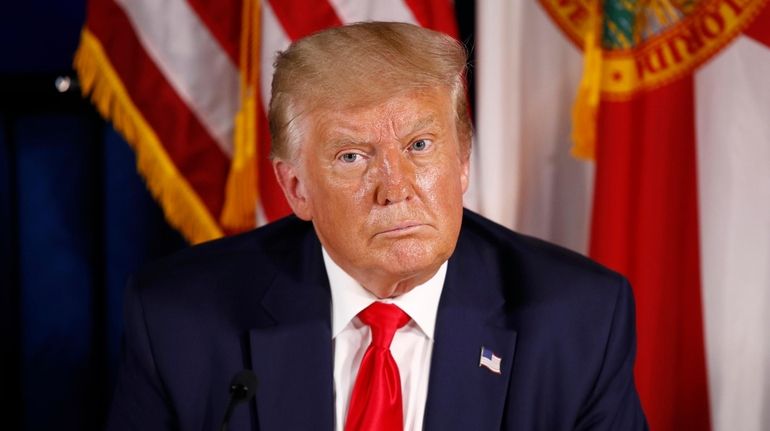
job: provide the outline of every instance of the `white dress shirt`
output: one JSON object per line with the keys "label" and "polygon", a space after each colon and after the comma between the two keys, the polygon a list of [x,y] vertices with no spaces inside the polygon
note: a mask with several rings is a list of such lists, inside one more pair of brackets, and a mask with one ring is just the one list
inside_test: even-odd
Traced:
{"label": "white dress shirt", "polygon": [[[446,274],[447,262],[443,263],[434,276],[425,283],[398,297],[379,301],[396,304],[411,317],[410,321],[396,332],[391,347],[391,352],[399,369],[401,383],[404,418],[404,430],[421,430],[424,416],[437,310]],[[332,294],[332,330],[334,358],[335,426],[337,431],[343,431],[351,395],[360,364],[371,339],[370,328],[359,320],[358,313],[379,299],[363,287],[333,261],[324,248],[323,256]]]}

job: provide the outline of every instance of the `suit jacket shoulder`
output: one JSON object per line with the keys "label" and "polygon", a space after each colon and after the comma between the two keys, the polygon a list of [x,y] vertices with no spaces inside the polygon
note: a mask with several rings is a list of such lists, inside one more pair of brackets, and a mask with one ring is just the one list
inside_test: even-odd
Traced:
{"label": "suit jacket shoulder", "polygon": [[[473,247],[482,252],[491,253],[500,257],[492,260],[509,266],[515,262],[517,271],[523,271],[522,276],[534,275],[536,273],[540,276],[549,274],[558,275],[569,275],[580,279],[589,278],[593,281],[601,280],[616,284],[622,279],[621,275],[605,267],[581,254],[546,241],[512,231],[473,212],[466,210],[464,216],[462,233],[459,242],[459,246]],[[492,258],[488,254],[485,258]]]}
{"label": "suit jacket shoulder", "polygon": [[249,267],[258,266],[261,271],[272,272],[290,269],[285,265],[300,262],[284,259],[288,256],[300,256],[303,246],[312,246],[314,238],[312,224],[300,220],[295,217],[287,217],[276,222],[248,232],[203,243],[185,249],[149,264],[143,268],[134,276],[134,280],[141,281],[141,285],[152,284],[154,289],[163,288],[177,289],[179,277],[188,277],[193,280],[207,274],[216,277],[237,271],[242,273],[244,260],[252,263]]}
{"label": "suit jacket shoulder", "polygon": [[[126,293],[124,351],[108,425],[111,430],[147,429],[214,429],[218,427],[228,399],[227,389],[232,375],[243,369],[252,369],[255,360],[250,337],[251,332],[273,328],[279,323],[285,326],[306,321],[323,322],[328,319],[329,300],[320,246],[311,224],[289,217],[247,233],[194,246],[147,266],[131,279]],[[234,413],[230,429],[252,429],[245,424],[256,420],[245,406]],[[269,376],[260,376],[261,386]]]}
{"label": "suit jacket shoulder", "polygon": [[[499,410],[479,412],[478,417],[498,419],[488,423],[488,428],[521,429],[642,429],[646,426],[633,381],[635,346],[634,306],[632,292],[625,278],[579,254],[540,240],[515,233],[467,210],[456,251],[451,258],[439,313],[434,352],[439,357],[432,363],[430,396],[439,393],[472,393],[474,398],[486,400],[480,404],[505,406]],[[482,345],[495,351],[501,358],[501,374],[493,379],[481,372],[475,380],[451,377],[457,368],[466,368],[479,353],[464,346],[478,348]],[[456,396],[438,395],[439,401],[429,398],[429,405],[434,409],[446,412],[442,425],[453,424],[453,429],[465,423],[465,416],[451,409],[451,404],[461,402]],[[447,358],[466,354],[466,359]],[[435,378],[434,372],[447,378]]]}

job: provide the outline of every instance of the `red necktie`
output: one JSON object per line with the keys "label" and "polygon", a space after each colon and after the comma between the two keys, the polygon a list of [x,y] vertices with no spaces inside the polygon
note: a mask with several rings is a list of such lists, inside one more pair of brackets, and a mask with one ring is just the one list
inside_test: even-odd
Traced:
{"label": "red necktie", "polygon": [[345,431],[390,431],[403,429],[403,410],[400,377],[397,365],[390,352],[390,345],[396,330],[409,322],[410,317],[395,305],[375,302],[358,314],[359,319],[371,328],[372,340],[363,357],[352,393],[345,427]]}

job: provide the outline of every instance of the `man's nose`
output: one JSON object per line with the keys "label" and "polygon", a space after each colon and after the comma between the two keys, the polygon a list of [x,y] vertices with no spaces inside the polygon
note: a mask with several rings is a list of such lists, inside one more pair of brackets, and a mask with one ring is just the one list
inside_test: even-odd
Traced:
{"label": "man's nose", "polygon": [[383,206],[408,200],[412,198],[414,191],[413,187],[414,183],[414,168],[404,153],[397,151],[392,151],[382,154],[380,161],[378,159],[376,200],[378,204]]}

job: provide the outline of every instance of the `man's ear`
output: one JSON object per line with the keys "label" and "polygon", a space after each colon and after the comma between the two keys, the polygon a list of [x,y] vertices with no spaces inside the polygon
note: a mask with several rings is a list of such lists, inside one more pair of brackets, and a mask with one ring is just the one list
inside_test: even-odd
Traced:
{"label": "man's ear", "polygon": [[291,208],[296,216],[303,220],[309,221],[312,220],[312,207],[302,180],[299,175],[298,166],[294,163],[277,159],[272,162],[275,175]]}

